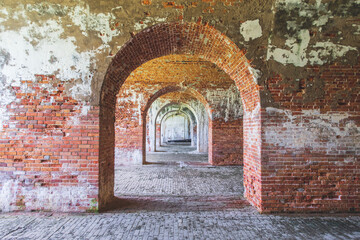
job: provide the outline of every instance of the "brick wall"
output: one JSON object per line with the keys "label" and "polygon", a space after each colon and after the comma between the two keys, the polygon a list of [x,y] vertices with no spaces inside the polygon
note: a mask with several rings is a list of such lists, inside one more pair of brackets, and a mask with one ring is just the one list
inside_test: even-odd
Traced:
{"label": "brick wall", "polygon": [[159,147],[161,144],[161,125],[157,123],[156,124],[156,147]]}
{"label": "brick wall", "polygon": [[22,210],[84,211],[93,211],[97,209],[98,187],[98,157],[99,135],[99,109],[76,101],[65,93],[63,83],[51,76],[38,75],[35,82],[29,81],[23,81],[21,86],[13,88],[16,94],[16,101],[7,106],[9,119],[0,131],[0,154],[1,158],[0,173],[0,188],[1,210],[5,211]]}
{"label": "brick wall", "polygon": [[209,158],[212,165],[242,165],[243,161],[243,137],[242,139],[243,131],[242,125],[244,120],[240,119],[231,121],[227,121],[215,120],[210,122],[209,127]]}
{"label": "brick wall", "polygon": [[263,124],[262,149],[262,167],[264,171],[262,175],[263,189],[263,207],[266,212],[353,212],[360,210],[360,164],[359,160],[360,100],[360,84],[359,80],[360,66],[350,66],[335,64],[321,68],[309,68],[314,77],[297,81],[276,76],[268,82],[273,96],[282,108],[267,108],[262,113]]}

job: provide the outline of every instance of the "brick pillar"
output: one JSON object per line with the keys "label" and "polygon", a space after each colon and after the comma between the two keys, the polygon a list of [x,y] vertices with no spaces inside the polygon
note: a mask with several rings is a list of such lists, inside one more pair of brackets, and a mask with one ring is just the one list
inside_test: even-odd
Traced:
{"label": "brick pillar", "polygon": [[211,121],[209,131],[209,157],[211,165],[242,165],[243,161],[243,149],[242,145],[243,139],[242,119],[239,119],[230,121],[219,120],[215,120]]}

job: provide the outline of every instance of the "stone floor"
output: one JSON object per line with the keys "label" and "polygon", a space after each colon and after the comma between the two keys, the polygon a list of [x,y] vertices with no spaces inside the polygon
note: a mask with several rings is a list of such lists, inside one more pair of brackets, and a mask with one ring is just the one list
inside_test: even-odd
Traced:
{"label": "stone floor", "polygon": [[67,214],[42,212],[34,213],[16,213],[0,214],[0,239],[360,239],[360,215],[261,215],[243,199],[242,174],[242,167],[212,167],[207,164],[207,155],[195,153],[193,148],[185,145],[179,146],[168,146],[160,148],[160,152],[148,154],[147,159],[148,164],[143,166],[132,166],[116,169],[116,195],[126,200],[129,204],[107,213],[93,214]]}

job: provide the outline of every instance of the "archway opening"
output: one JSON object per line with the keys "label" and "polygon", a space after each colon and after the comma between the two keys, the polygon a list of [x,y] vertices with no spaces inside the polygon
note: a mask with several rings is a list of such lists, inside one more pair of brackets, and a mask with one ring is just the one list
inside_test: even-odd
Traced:
{"label": "archway opening", "polygon": [[175,91],[164,94],[158,97],[149,107],[147,114],[144,118],[146,122],[146,164],[173,164],[182,165],[195,162],[203,164],[209,164],[208,157],[208,127],[209,117],[208,115],[209,109],[207,105],[202,103],[206,100],[199,93],[192,89],[183,89],[180,91]]}
{"label": "archway opening", "polygon": [[208,104],[204,104],[205,99],[197,92],[191,89],[184,91],[180,91],[170,92],[159,97],[151,105],[147,113],[148,115],[146,119],[147,129],[147,150],[150,152],[155,152],[168,142],[167,141],[164,134],[165,126],[163,123],[165,117],[172,113],[182,113],[188,116],[188,135],[187,142],[199,153],[208,153],[208,134],[209,108]]}
{"label": "archway opening", "polygon": [[[99,208],[103,210],[110,207],[114,201],[114,188],[115,128],[116,96],[126,80],[136,68],[149,61],[167,55],[177,54],[195,56],[200,59],[214,63],[227,74],[235,83],[240,92],[244,108],[244,177],[245,195],[250,202],[261,210],[261,166],[260,156],[261,142],[260,133],[261,129],[258,87],[254,81],[249,69],[249,65],[243,53],[230,40],[210,26],[190,23],[168,23],[154,26],[139,33],[126,44],[122,48],[114,58],[107,72],[102,88],[100,110],[100,133],[99,164],[100,168],[99,179]],[[135,121],[130,121],[130,124],[135,124]],[[134,137],[139,138],[135,133]],[[141,108],[139,112],[144,112]]]}

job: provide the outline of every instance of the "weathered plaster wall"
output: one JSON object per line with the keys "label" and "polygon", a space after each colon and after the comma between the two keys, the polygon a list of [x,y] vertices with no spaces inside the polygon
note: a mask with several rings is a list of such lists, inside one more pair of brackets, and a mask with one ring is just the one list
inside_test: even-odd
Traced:
{"label": "weathered plaster wall", "polygon": [[[319,79],[306,79],[298,81],[294,81],[290,84],[277,75],[269,81],[273,86],[272,91],[277,92],[276,97],[280,103],[288,106],[284,109],[268,107],[263,114],[263,158],[267,165],[263,166],[267,176],[263,178],[264,188],[270,192],[263,197],[270,202],[264,207],[269,211],[312,211],[353,212],[359,210],[360,191],[359,178],[360,123],[359,112],[359,94],[360,90],[359,77],[359,65],[347,65],[335,63],[322,70]],[[312,101],[301,101],[306,95],[306,90],[313,85],[317,85],[316,95],[312,97]],[[319,68],[311,68],[312,71],[319,71]]]}
{"label": "weathered plaster wall", "polygon": [[65,93],[63,83],[52,76],[37,76],[35,81],[23,81],[21,87],[13,87],[16,93],[16,100],[7,106],[10,118],[0,131],[0,178],[1,182],[0,199],[0,211],[31,210],[78,211],[93,211],[97,210],[98,184],[99,108],[88,105],[84,105]]}
{"label": "weathered plaster wall", "polygon": [[[332,61],[357,62],[359,42],[359,25],[357,21],[359,3],[355,0],[331,1],[311,1],[307,2],[299,0],[289,1],[280,0],[276,1],[195,1],[191,3],[184,1],[167,2],[157,1],[136,2],[120,1],[108,1],[100,3],[96,1],[48,1],[40,3],[36,1],[16,1],[5,0],[1,4],[0,20],[1,24],[1,34],[2,78],[5,82],[3,89],[10,84],[20,84],[20,80],[34,80],[34,73],[53,74],[65,81],[68,89],[80,99],[90,99],[93,105],[98,103],[101,84],[106,70],[111,58],[126,41],[131,38],[131,34],[157,23],[181,20],[192,22],[199,21],[206,22],[227,35],[242,49],[246,49],[248,57],[261,76],[259,80],[261,84],[271,75],[271,71],[275,68],[277,72],[296,79],[303,74],[298,69],[307,65],[323,65]],[[263,96],[265,102],[271,101],[271,96]],[[14,95],[8,90],[8,97]]]}
{"label": "weathered plaster wall", "polygon": [[[19,105],[28,98],[27,88],[22,81],[37,82],[36,75],[54,75],[44,87],[45,92],[58,91],[57,81],[62,82],[64,94],[78,103],[70,118],[64,121],[81,128],[85,126],[79,119],[87,114],[87,110],[95,108],[99,105],[100,91],[106,70],[117,51],[136,33],[157,23],[178,21],[207,23],[226,35],[241,49],[246,51],[246,56],[251,62],[251,70],[260,89],[261,97],[261,117],[264,127],[260,126],[263,144],[261,150],[255,150],[243,157],[259,156],[263,158],[259,166],[245,166],[245,170],[253,170],[258,173],[258,179],[245,177],[245,185],[252,190],[247,192],[248,199],[256,195],[256,205],[259,209],[277,211],[318,211],[332,209],[336,211],[359,211],[358,198],[333,200],[328,201],[325,193],[319,198],[317,193],[329,188],[324,181],[296,193],[289,184],[275,196],[270,197],[272,191],[283,182],[295,163],[291,161],[282,161],[282,152],[287,151],[302,155],[307,158],[298,162],[308,161],[315,162],[320,158],[329,165],[326,170],[337,176],[337,180],[328,180],[336,187],[328,192],[340,191],[340,184],[349,178],[347,195],[359,196],[359,152],[358,128],[359,124],[359,47],[360,41],[359,0],[317,0],[303,1],[299,0],[209,1],[176,1],[172,2],[154,1],[94,1],[58,1],[52,0],[41,2],[34,0],[3,0],[0,4],[0,86],[1,180],[1,210],[32,209],[17,206],[4,198],[20,201],[24,195],[27,203],[30,195],[41,200],[42,192],[56,188],[35,185],[31,193],[19,194],[26,189],[19,182],[24,181],[13,166],[17,164],[14,157],[9,157],[8,151],[21,148],[21,143],[13,140],[13,132],[21,132],[16,125],[31,125],[32,119],[15,119],[22,117]],[[308,174],[315,178],[322,174],[318,167],[310,167],[307,174],[299,171],[300,177],[292,176],[293,181],[301,185]],[[54,204],[45,208],[65,210],[81,210],[85,208],[65,207],[74,200],[70,197],[67,201],[53,200]],[[23,141],[30,142],[36,146],[50,144],[51,138],[41,137],[33,139],[33,134],[23,134]],[[304,146],[303,137],[309,133],[316,151],[308,151]],[[349,160],[345,159],[355,159],[347,164],[355,171],[350,173],[338,171],[338,165]],[[343,154],[340,140],[345,136],[352,141],[347,154]],[[46,150],[35,147],[28,151],[30,156],[36,153],[46,162]],[[49,168],[40,170],[62,185],[68,180],[54,178]],[[268,181],[266,188],[249,187],[261,178],[263,182]],[[292,201],[281,196],[295,196],[297,193],[305,197]],[[80,206],[90,206],[92,197],[87,197]],[[317,205],[306,203],[306,198],[317,199]],[[337,146],[334,152],[319,149]],[[286,134],[294,132],[300,134],[293,138]],[[76,163],[83,161],[88,164],[86,158],[81,156]],[[244,132],[244,138],[257,127]],[[273,137],[276,132],[282,132],[282,137]],[[263,191],[261,199],[256,192]],[[42,125],[40,129],[46,130],[48,126]],[[329,119],[341,119],[339,123]],[[12,184],[3,184],[10,179]],[[43,100],[33,102],[40,105]],[[27,156],[19,150],[20,156]],[[33,208],[40,209],[40,203]],[[65,159],[62,154],[58,161]],[[89,195],[94,196],[91,188]],[[277,207],[271,206],[276,201]]]}

